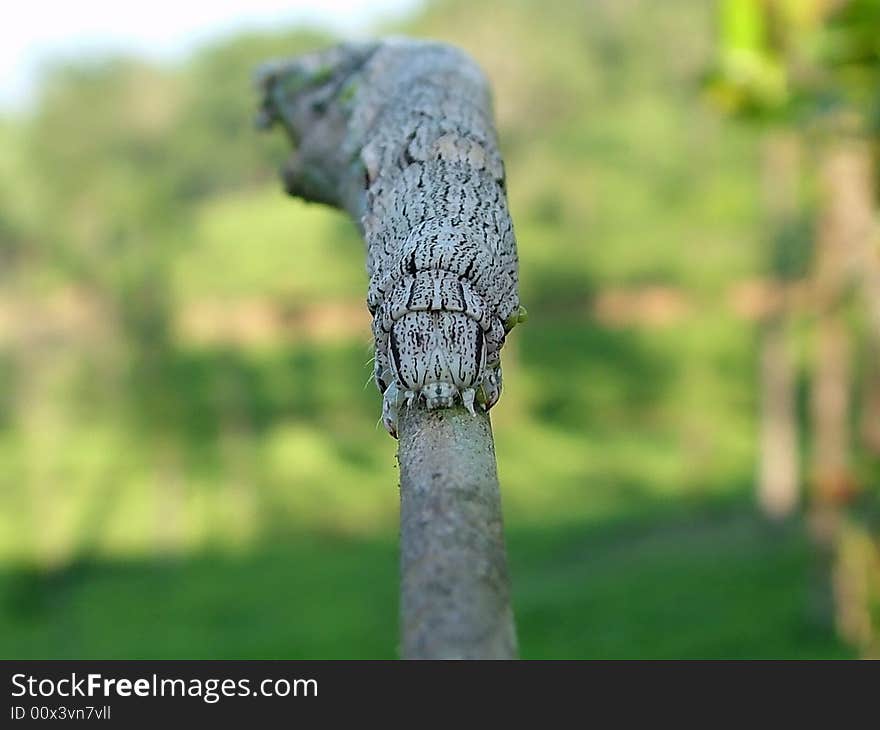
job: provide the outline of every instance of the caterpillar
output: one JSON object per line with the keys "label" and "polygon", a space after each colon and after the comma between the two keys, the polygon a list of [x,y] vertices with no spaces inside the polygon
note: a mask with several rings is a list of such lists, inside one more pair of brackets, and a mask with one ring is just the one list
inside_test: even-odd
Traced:
{"label": "caterpillar", "polygon": [[[369,98],[360,98],[350,127],[368,129],[359,157],[364,169],[365,205],[361,222],[367,246],[368,306],[373,317],[372,330],[375,349],[374,380],[383,397],[382,422],[390,434],[396,438],[400,408],[422,399],[428,409],[447,408],[459,402],[474,416],[476,404],[488,411],[499,399],[502,387],[501,351],[509,330],[525,317],[519,301],[517,247],[506,195],[505,175],[494,128],[487,81],[469,58],[438,44],[436,54],[421,52],[402,74],[382,74],[394,55],[407,53],[407,44],[385,47],[365,68]],[[456,84],[445,83],[452,72],[450,58],[455,65]]]}

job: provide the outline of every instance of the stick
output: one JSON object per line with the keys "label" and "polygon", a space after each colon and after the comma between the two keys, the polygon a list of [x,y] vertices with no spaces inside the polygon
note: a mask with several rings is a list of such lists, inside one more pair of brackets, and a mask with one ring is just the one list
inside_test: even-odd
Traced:
{"label": "stick", "polygon": [[[403,658],[516,658],[517,653],[493,439],[489,416],[479,408],[475,417],[461,407],[429,411],[418,401],[403,409],[398,427],[401,506],[401,651]],[[388,111],[433,104],[428,116],[473,119],[475,136],[489,139],[490,150],[477,163],[500,162],[494,137],[488,84],[478,67],[460,51],[441,44],[399,40],[343,45],[286,62],[266,65],[257,78],[263,97],[258,123],[263,129],[280,122],[296,148],[281,172],[288,194],[346,210],[364,234],[367,225],[381,225],[390,214],[386,209],[372,210],[366,189],[382,171],[382,162],[371,158],[384,150],[379,136],[394,139],[394,129],[375,120],[389,118]],[[404,186],[393,204],[403,208],[410,196]],[[453,153],[484,155],[484,151],[453,147]]]}

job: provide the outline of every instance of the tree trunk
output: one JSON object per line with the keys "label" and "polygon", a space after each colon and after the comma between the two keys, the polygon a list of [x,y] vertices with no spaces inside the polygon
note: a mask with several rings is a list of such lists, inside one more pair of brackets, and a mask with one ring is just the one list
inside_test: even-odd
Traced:
{"label": "tree trunk", "polygon": [[760,449],[757,499],[762,510],[769,518],[780,519],[787,517],[797,508],[800,494],[795,373],[787,345],[787,335],[790,317],[789,306],[785,292],[794,272],[784,270],[791,257],[785,250],[799,214],[800,144],[796,134],[776,132],[766,140],[763,152],[763,198],[772,255],[770,273],[775,284],[782,293],[777,307],[766,316],[761,333],[760,352]]}
{"label": "tree trunk", "polygon": [[827,203],[821,231],[823,244],[817,302],[822,306],[817,352],[819,357],[815,388],[816,454],[816,477],[812,525],[826,564],[830,562],[836,624],[841,636],[855,646],[864,658],[878,658],[880,651],[880,545],[875,520],[864,506],[845,514],[842,506],[854,496],[858,486],[849,464],[853,352],[840,301],[852,290],[859,289],[858,303],[867,309],[864,354],[868,361],[861,363],[861,441],[869,454],[880,455],[880,314],[880,257],[875,206],[875,181],[871,143],[857,135],[837,140],[826,155],[823,179]]}
{"label": "tree trunk", "polygon": [[863,298],[868,311],[866,339],[866,360],[863,375],[861,433],[862,444],[874,458],[880,457],[880,223],[874,202],[877,198],[877,180],[870,153],[870,147],[866,143],[859,171],[861,182],[856,200],[857,212],[865,231],[862,248],[862,288]]}
{"label": "tree trunk", "polygon": [[[438,243],[451,230],[464,241],[497,234],[497,251],[513,241],[504,196],[503,170],[493,130],[489,89],[482,72],[461,52],[441,44],[398,40],[372,44],[345,45],[264,68],[257,79],[263,93],[260,126],[281,122],[297,148],[282,171],[288,193],[341,208],[350,214],[366,238],[372,298],[377,274],[402,245],[428,240]],[[403,658],[516,658],[516,646],[492,432],[487,412],[473,415],[460,406],[430,411],[418,400],[403,409],[399,424],[386,413],[386,426],[399,432],[401,511],[401,586],[402,652]],[[515,247],[511,265],[498,275],[484,269],[493,286],[514,286],[512,298],[496,300],[496,313],[515,306]],[[486,351],[503,344],[504,332],[486,335]],[[385,354],[377,347],[377,382],[382,380]]]}
{"label": "tree trunk", "polygon": [[862,381],[862,409],[860,429],[861,440],[868,453],[872,455],[874,459],[880,458],[880,324],[870,322],[866,346],[866,359]]}
{"label": "tree trunk", "polygon": [[795,389],[795,378],[786,339],[786,318],[782,315],[771,318],[765,325],[762,335],[760,373],[761,379],[760,454],[758,501],[763,513],[774,519],[782,519],[792,514],[797,507],[799,497],[798,443]]}
{"label": "tree trunk", "polygon": [[829,134],[820,158],[822,208],[819,226],[813,287],[813,299],[817,317],[815,361],[811,392],[812,452],[812,485],[809,518],[810,529],[816,552],[816,576],[813,589],[814,612],[823,621],[849,613],[850,609],[840,603],[841,597],[856,593],[841,590],[839,576],[836,585],[834,575],[840,540],[846,526],[844,508],[858,490],[851,462],[851,337],[843,308],[863,262],[865,241],[870,232],[864,213],[866,151],[864,142],[844,129],[835,129]]}
{"label": "tree trunk", "polygon": [[823,206],[818,238],[814,293],[818,317],[816,360],[811,402],[813,429],[813,467],[814,505],[819,512],[834,511],[853,496],[857,484],[850,463],[851,439],[850,415],[852,406],[850,395],[852,372],[850,334],[843,311],[846,297],[864,268],[865,251],[871,236],[873,215],[869,181],[870,157],[867,145],[858,138],[839,133],[828,141],[821,162]]}

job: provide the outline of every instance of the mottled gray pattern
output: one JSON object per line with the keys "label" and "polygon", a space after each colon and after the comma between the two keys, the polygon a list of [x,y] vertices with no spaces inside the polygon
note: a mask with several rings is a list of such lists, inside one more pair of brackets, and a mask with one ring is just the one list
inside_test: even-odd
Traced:
{"label": "mottled gray pattern", "polygon": [[282,172],[289,193],[345,208],[359,220],[367,245],[368,305],[374,317],[375,382],[383,394],[383,423],[396,437],[399,408],[421,399],[429,409],[449,407],[459,401],[473,414],[475,401],[487,410],[498,401],[501,389],[500,353],[507,331],[517,322],[519,310],[516,244],[507,205],[503,167],[493,126],[488,83],[479,68],[465,54],[446,45],[405,40],[386,40],[381,43],[340,46],[288,62],[266,66],[259,78],[265,96],[259,122],[266,126],[282,120],[297,148]]}
{"label": "mottled gray pattern", "polygon": [[[368,130],[358,146],[365,171],[366,203],[362,224],[367,244],[367,267],[370,278],[368,305],[374,316],[375,381],[384,395],[383,422],[395,436],[400,405],[422,397],[429,409],[452,406],[458,399],[473,413],[475,399],[488,410],[499,399],[501,387],[500,350],[519,309],[516,245],[504,189],[504,172],[493,127],[488,89],[483,75],[468,58],[444,46],[426,54],[425,47],[404,42],[382,46],[363,68],[364,79],[350,128]],[[385,74],[386,67],[401,67],[401,54],[410,56],[406,74]],[[447,83],[446,75],[456,73],[457,84]],[[462,84],[462,68],[468,71]]]}

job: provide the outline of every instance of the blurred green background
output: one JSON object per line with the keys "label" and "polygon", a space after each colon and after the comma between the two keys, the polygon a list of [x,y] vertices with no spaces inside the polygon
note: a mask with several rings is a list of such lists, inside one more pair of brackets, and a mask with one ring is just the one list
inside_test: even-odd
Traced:
{"label": "blurred green background", "polygon": [[[281,136],[254,133],[251,73],[260,62],[326,45],[330,34],[294,28],[225,34],[177,62],[160,63],[130,56],[68,58],[45,71],[33,106],[0,115],[0,655],[4,658],[391,658],[396,656],[398,498],[395,444],[378,424],[381,400],[372,383],[363,245],[343,214],[285,197],[275,171],[288,152]],[[838,631],[816,595],[817,559],[802,506],[782,519],[769,520],[757,507],[760,313],[767,295],[767,219],[760,181],[765,123],[736,120],[706,99],[706,75],[717,55],[717,8],[704,0],[434,1],[374,30],[447,40],[474,54],[492,80],[521,262],[521,293],[531,318],[511,336],[504,352],[505,392],[493,415],[520,644],[524,658],[683,657],[847,657],[861,652]],[[812,332],[808,315],[791,326],[797,418],[806,434]],[[877,493],[878,458],[854,440],[851,470],[863,500]],[[814,232],[822,195],[806,173],[799,240],[806,250]],[[803,435],[802,463],[810,458],[809,436]]]}

